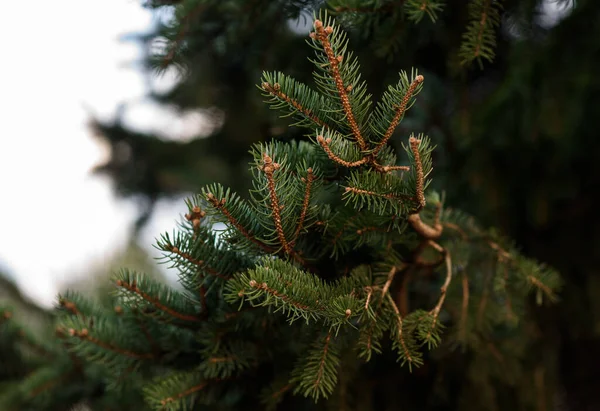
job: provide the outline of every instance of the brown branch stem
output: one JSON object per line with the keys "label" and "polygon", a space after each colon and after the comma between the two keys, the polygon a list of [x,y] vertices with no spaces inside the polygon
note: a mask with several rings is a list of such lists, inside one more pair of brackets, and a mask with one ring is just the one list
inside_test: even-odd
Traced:
{"label": "brown branch stem", "polygon": [[140,289],[135,282],[133,283],[129,283],[121,280],[117,280],[116,284],[120,287],[124,288],[129,291],[138,295],[144,300],[148,302],[161,311],[166,313],[175,318],[185,321],[194,322],[198,322],[202,320],[195,316],[181,313],[171,308],[164,305],[157,299],[149,295]]}

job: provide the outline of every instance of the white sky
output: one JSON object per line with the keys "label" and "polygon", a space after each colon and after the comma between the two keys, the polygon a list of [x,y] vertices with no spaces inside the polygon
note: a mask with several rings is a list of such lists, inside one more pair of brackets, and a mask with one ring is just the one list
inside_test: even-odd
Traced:
{"label": "white sky", "polygon": [[[140,0],[107,0],[101,1],[63,0],[56,2],[3,2],[0,38],[4,38],[0,71],[0,268],[12,275],[25,294],[47,307],[51,305],[60,286],[68,280],[86,275],[86,268],[91,262],[108,265],[115,252],[121,251],[129,241],[128,234],[135,215],[134,203],[115,199],[109,180],[90,176],[88,171],[106,155],[106,149],[92,139],[86,128],[87,115],[84,106],[103,118],[111,118],[119,102],[140,101],[136,113],[128,120],[149,129],[174,127],[184,139],[189,133],[189,128],[181,125],[187,121],[173,114],[161,117],[154,106],[141,100],[146,90],[144,78],[129,64],[141,55],[138,46],[130,42],[119,42],[119,35],[147,30],[152,22],[152,14],[140,6]],[[149,249],[158,233],[171,228],[184,206],[182,200],[163,202],[142,240]],[[188,121],[198,125],[203,120],[188,113]],[[151,118],[160,120],[152,127]]]}

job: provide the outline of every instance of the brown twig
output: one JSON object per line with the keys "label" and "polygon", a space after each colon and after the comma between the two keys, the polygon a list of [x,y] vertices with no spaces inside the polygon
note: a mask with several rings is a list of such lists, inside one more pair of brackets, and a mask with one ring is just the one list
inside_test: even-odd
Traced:
{"label": "brown twig", "polygon": [[313,23],[316,30],[314,37],[320,41],[327,56],[332,76],[336,85],[345,114],[354,136],[360,147],[363,151],[367,149],[367,147],[354,116],[348,96],[346,85],[344,85],[340,72],[339,67],[342,55],[338,56],[335,55],[328,37],[333,31],[333,27],[323,27],[323,23],[318,19]]}
{"label": "brown twig", "polygon": [[413,137],[412,135],[409,139],[409,143],[414,156],[416,177],[416,199],[419,205],[419,210],[425,207],[426,203],[424,193],[424,173],[419,151],[419,146],[422,141]]}
{"label": "brown twig", "polygon": [[89,335],[89,331],[85,328],[81,330],[69,329],[69,335],[80,338],[79,339],[87,341],[104,349],[114,352],[118,353],[125,356],[137,359],[149,359],[153,358],[153,354],[149,353],[139,353],[124,349],[105,342],[98,339]]}
{"label": "brown twig", "polygon": [[299,235],[304,223],[309,205],[310,201],[311,190],[312,184],[315,178],[313,172],[312,168],[308,168],[307,172],[307,176],[304,180],[306,184],[304,197],[302,209],[292,241],[290,242],[290,246],[293,247],[298,239]]}
{"label": "brown twig", "polygon": [[274,173],[280,166],[278,163],[274,162],[268,154],[263,153],[263,165],[262,169],[265,174],[267,179],[273,217],[274,222],[280,243],[287,254],[291,254],[292,248],[285,238],[285,234],[282,225],[281,216],[280,212],[282,208],[277,197],[276,188],[274,177]]}
{"label": "brown twig", "polygon": [[353,162],[349,162],[342,159],[333,153],[329,145],[331,141],[331,137],[326,139],[321,135],[317,136],[317,140],[327,154],[330,159],[335,162],[345,167],[350,168],[359,166],[368,162],[369,158],[365,157],[359,160]]}
{"label": "brown twig", "polygon": [[261,87],[272,95],[286,102],[300,112],[305,116],[317,124],[322,127],[331,128],[327,124],[320,119],[312,112],[304,107],[296,100],[291,98],[280,90],[280,86],[279,83],[275,83],[272,87],[268,82],[263,82]]}
{"label": "brown twig", "polygon": [[224,275],[213,269],[207,266],[203,260],[198,260],[194,258],[188,253],[184,252],[180,250],[175,246],[171,246],[168,250],[195,265],[204,270],[210,274],[226,280],[230,278]]}
{"label": "brown twig", "polygon": [[390,194],[392,193],[385,194],[375,193],[377,192],[356,188],[357,187],[345,186],[345,192],[352,192],[358,194],[363,194],[368,195],[375,196],[392,200],[397,200],[401,201],[411,197],[400,194]]}
{"label": "brown twig", "polygon": [[140,289],[135,282],[131,283],[125,282],[127,281],[117,280],[116,282],[117,286],[122,287],[129,291],[138,295],[144,300],[151,304],[159,310],[168,314],[173,317],[184,321],[195,322],[199,322],[202,320],[195,316],[187,314],[180,313],[172,308],[168,307],[163,304],[157,299],[149,295]]}
{"label": "brown twig", "polygon": [[205,388],[207,384],[209,383],[205,381],[186,390],[177,394],[176,396],[163,399],[160,401],[163,408],[169,403],[173,402],[182,398],[190,395]]}
{"label": "brown twig", "polygon": [[266,291],[267,293],[284,301],[300,309],[305,310],[309,309],[310,307],[304,304],[294,301],[288,296],[280,293],[276,290],[272,288],[268,287],[267,282],[259,283],[254,280],[250,280],[249,285],[253,288]]}
{"label": "brown twig", "polygon": [[441,308],[445,300],[447,290],[452,278],[452,266],[451,259],[449,251],[444,248],[438,244],[430,240],[428,243],[438,251],[444,255],[446,264],[446,277],[444,282],[440,289],[440,296],[438,302],[434,308],[431,312],[433,315],[433,320],[432,329],[430,332],[435,328]]}
{"label": "brown twig", "polygon": [[418,213],[416,213],[408,216],[407,220],[416,231],[422,236],[427,239],[433,240],[438,238],[442,235],[443,227],[439,222],[439,221],[434,223],[433,227],[422,221]]}
{"label": "brown twig", "polygon": [[410,100],[419,84],[423,82],[424,78],[422,75],[418,75],[411,83],[408,88],[400,104],[397,109],[395,114],[388,128],[381,141],[377,145],[373,151],[373,155],[375,155],[386,145],[388,141],[391,137],[394,131],[403,117]]}
{"label": "brown twig", "polygon": [[218,199],[211,193],[207,193],[207,200],[226,217],[233,226],[245,237],[249,240],[257,245],[265,251],[269,253],[274,251],[268,246],[254,237],[251,233],[246,230],[228,210],[225,205],[226,201],[225,198]]}
{"label": "brown twig", "polygon": [[330,331],[327,336],[325,340],[325,345],[323,350],[323,354],[320,362],[316,380],[315,381],[314,386],[316,389],[319,385],[324,371],[324,366],[327,354],[328,354],[329,345],[331,338],[331,331]]}
{"label": "brown twig", "polygon": [[396,315],[398,324],[398,337],[401,345],[404,351],[404,354],[407,360],[412,363],[413,360],[407,347],[403,335],[403,322],[402,317],[398,308],[390,294],[387,294],[387,297]]}
{"label": "brown twig", "polygon": [[477,57],[479,56],[482,43],[482,39],[485,28],[485,25],[487,21],[488,13],[488,8],[490,7],[490,3],[489,0],[487,0],[482,10],[482,15],[481,15],[479,31],[478,31],[476,47],[474,52],[474,56]]}

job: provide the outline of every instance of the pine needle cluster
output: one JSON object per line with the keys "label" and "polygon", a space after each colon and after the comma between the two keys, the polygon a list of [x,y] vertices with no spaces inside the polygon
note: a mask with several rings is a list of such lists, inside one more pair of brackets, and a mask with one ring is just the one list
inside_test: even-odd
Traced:
{"label": "pine needle cluster", "polygon": [[[373,371],[387,369],[391,380],[414,377],[409,373],[439,355],[441,361],[459,348],[476,356],[490,351],[504,357],[503,364],[520,365],[519,355],[510,352],[513,340],[527,340],[522,324],[531,291],[539,302],[555,300],[560,278],[553,270],[520,255],[513,245],[493,231],[482,229],[468,216],[446,207],[438,194],[429,190],[434,146],[426,135],[410,135],[400,156],[388,144],[426,82],[416,70],[400,73],[397,83],[388,87],[376,105],[360,77],[359,62],[349,49],[346,35],[331,18],[323,14],[315,23],[307,43],[314,49],[314,90],[279,72],[265,72],[258,86],[269,105],[308,131],[307,139],[299,142],[272,142],[255,145],[251,150],[253,187],[247,199],[216,183],[207,186],[187,203],[188,211],[175,233],[163,235],[156,244],[179,277],[181,288],[176,290],[142,274],[124,270],[113,277],[114,295],[97,303],[71,292],[61,295],[54,317],[55,339],[36,340],[13,321],[11,309],[0,310],[0,342],[25,359],[23,377],[0,386],[1,410],[49,410],[84,404],[93,409],[177,410],[200,409],[321,409],[324,403],[345,403],[346,409],[375,410]],[[494,365],[478,370],[487,378],[504,378]],[[390,354],[397,361],[390,369]]]}

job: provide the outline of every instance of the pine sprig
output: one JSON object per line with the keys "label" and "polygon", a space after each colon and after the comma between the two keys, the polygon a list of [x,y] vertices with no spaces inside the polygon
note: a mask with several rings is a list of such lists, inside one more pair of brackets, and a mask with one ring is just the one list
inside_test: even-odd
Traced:
{"label": "pine sprig", "polygon": [[427,15],[433,23],[437,20],[438,14],[442,12],[445,6],[445,2],[438,0],[409,0],[404,3],[404,10],[407,16],[407,18],[415,23],[418,23]]}
{"label": "pine sprig", "polygon": [[496,36],[495,30],[500,25],[500,11],[502,7],[499,0],[472,0],[469,5],[469,13],[470,21],[463,36],[459,54],[463,64],[469,64],[476,60],[482,69],[484,59],[490,62],[495,58]]}
{"label": "pine sprig", "polygon": [[319,335],[306,356],[306,358],[300,359],[292,373],[291,383],[295,384],[294,393],[300,393],[306,397],[310,397],[317,401],[321,398],[327,398],[333,391],[337,383],[338,377],[338,368],[340,364],[340,353],[335,336],[331,331],[325,336]]}

